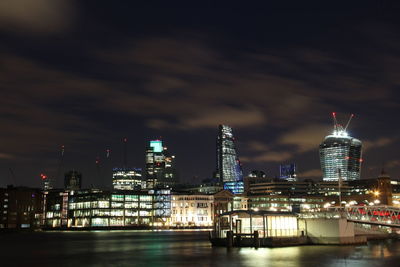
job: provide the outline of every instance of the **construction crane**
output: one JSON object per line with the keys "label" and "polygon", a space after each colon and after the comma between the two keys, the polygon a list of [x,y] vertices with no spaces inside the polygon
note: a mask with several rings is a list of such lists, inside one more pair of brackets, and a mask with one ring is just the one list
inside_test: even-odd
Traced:
{"label": "construction crane", "polygon": [[[56,181],[59,180],[59,177],[62,170],[63,161],[64,161],[65,145],[61,145],[61,152],[60,156],[59,165],[57,169],[57,171],[55,179]],[[54,182],[55,184],[55,181]]]}
{"label": "construction crane", "polygon": [[354,114],[351,114],[349,119],[344,129],[344,131],[346,131],[351,121],[354,116]]}
{"label": "construction crane", "polygon": [[13,184],[16,185],[16,178],[14,173],[11,167],[9,168],[10,174],[10,176]]}
{"label": "construction crane", "polygon": [[337,125],[338,125],[336,117],[336,112],[332,112],[333,121],[334,125],[334,132],[337,132]]}
{"label": "construction crane", "polygon": [[332,112],[332,116],[334,125],[334,131],[337,135],[338,134],[341,132],[346,132],[347,129],[351,121],[354,116],[354,114],[351,114],[350,117],[347,122],[345,127],[338,123],[336,116],[336,112]]}
{"label": "construction crane", "polygon": [[97,178],[99,182],[101,177],[100,172],[101,174],[100,169],[100,158],[101,157],[97,156],[95,161],[97,173]]}

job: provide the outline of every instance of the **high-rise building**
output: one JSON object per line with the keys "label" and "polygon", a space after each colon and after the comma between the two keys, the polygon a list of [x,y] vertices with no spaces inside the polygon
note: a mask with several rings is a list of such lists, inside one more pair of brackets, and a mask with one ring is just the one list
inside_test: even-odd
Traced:
{"label": "high-rise building", "polygon": [[346,130],[353,115],[351,117],[345,128],[336,122],[336,114],[333,112],[334,124],[334,128],[333,133],[325,137],[324,141],[319,145],[320,161],[324,181],[348,181],[360,179],[361,163],[362,163],[361,152],[362,145],[361,141],[348,135]]}
{"label": "high-rise building", "polygon": [[0,229],[4,228],[8,229],[39,228],[43,213],[43,204],[44,202],[42,190],[36,188],[20,187],[15,187],[10,185],[5,188],[0,188]]}
{"label": "high-rise building", "polygon": [[113,189],[116,190],[139,190],[144,187],[142,184],[142,170],[139,168],[113,168],[113,178],[112,176],[113,184]]}
{"label": "high-rise building", "polygon": [[41,175],[40,173],[41,180],[42,178],[43,186],[43,190],[46,191],[52,189],[53,189],[52,180],[51,178],[46,175],[42,173]]}
{"label": "high-rise building", "polygon": [[289,181],[296,181],[297,179],[296,168],[296,164],[294,163],[290,163],[292,164],[284,164],[280,165],[280,179],[286,180]]}
{"label": "high-rise building", "polygon": [[167,147],[164,147],[162,140],[151,140],[148,147],[146,149],[146,173],[145,173],[147,188],[153,188],[157,186],[167,186],[172,187],[177,183],[178,179],[178,174],[175,167],[175,156],[169,154]]}
{"label": "high-rise building", "polygon": [[77,190],[81,189],[82,183],[82,174],[74,170],[65,173],[64,185],[65,189],[72,190]]}
{"label": "high-rise building", "polygon": [[235,194],[243,193],[244,189],[242,168],[236,152],[235,144],[235,140],[233,136],[233,132],[231,127],[224,125],[219,125],[219,129],[217,139],[217,169],[215,173],[215,177],[218,178],[223,185],[225,189],[229,190]]}

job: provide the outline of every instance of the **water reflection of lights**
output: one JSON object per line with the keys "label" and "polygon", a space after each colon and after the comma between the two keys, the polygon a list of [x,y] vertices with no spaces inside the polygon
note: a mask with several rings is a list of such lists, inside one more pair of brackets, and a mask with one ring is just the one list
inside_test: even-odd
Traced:
{"label": "water reflection of lights", "polygon": [[291,266],[296,267],[301,265],[299,261],[301,255],[300,254],[301,247],[286,247],[284,248],[262,248],[258,249],[250,248],[242,248],[238,251],[240,255],[243,259],[244,266],[265,266],[269,265],[274,266]]}

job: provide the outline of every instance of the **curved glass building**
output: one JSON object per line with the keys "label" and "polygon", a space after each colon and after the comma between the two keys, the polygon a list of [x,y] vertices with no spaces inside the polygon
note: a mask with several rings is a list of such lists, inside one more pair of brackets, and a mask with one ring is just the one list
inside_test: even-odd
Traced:
{"label": "curved glass building", "polygon": [[324,141],[320,144],[319,148],[321,169],[322,169],[324,181],[339,181],[339,176],[342,181],[356,180],[360,179],[361,165],[362,160],[361,156],[362,150],[361,152],[362,145],[361,141],[348,135],[346,131],[340,125],[336,125],[332,134],[325,137]]}

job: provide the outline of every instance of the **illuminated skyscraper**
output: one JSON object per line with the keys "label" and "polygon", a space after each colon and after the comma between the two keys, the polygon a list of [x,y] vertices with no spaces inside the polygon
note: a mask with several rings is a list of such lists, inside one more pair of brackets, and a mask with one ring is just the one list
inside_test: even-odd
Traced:
{"label": "illuminated skyscraper", "polygon": [[350,117],[349,121],[345,127],[338,124],[336,120],[336,114],[333,112],[334,124],[334,130],[332,134],[325,137],[324,141],[320,145],[319,150],[321,167],[323,174],[323,181],[339,181],[340,178],[343,181],[356,180],[360,179],[361,164],[362,160],[361,155],[361,151],[362,145],[361,141],[348,135],[346,131],[351,119],[353,115]]}
{"label": "illuminated skyscraper", "polygon": [[113,178],[112,176],[113,188],[115,190],[140,190],[142,187],[142,170],[138,168],[113,168]]}
{"label": "illuminated skyscraper", "polygon": [[153,188],[157,186],[167,186],[171,187],[176,184],[178,179],[178,175],[175,166],[175,156],[169,154],[167,147],[163,147],[163,143],[162,140],[151,140],[146,150],[146,175],[145,173],[147,188]]}
{"label": "illuminated skyscraper", "polygon": [[220,181],[224,185],[224,189],[230,190],[235,194],[243,193],[244,189],[242,168],[240,162],[236,153],[235,142],[233,135],[232,128],[228,126],[224,125],[220,125],[217,140],[217,169],[215,175]]}

